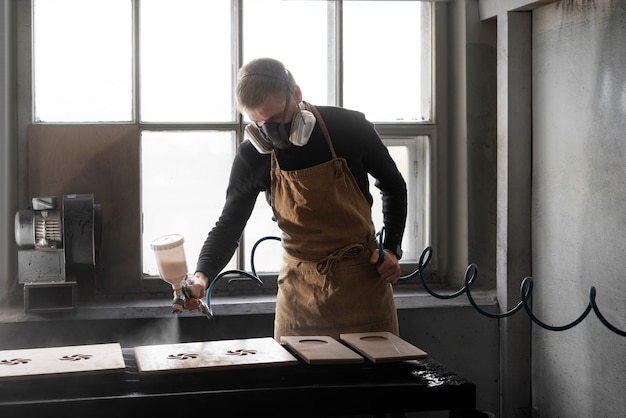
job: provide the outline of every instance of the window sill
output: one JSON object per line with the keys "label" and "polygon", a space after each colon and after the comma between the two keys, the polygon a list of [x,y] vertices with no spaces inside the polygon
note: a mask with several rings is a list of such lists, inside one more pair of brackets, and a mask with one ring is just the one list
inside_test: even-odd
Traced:
{"label": "window sill", "polygon": [[[53,312],[24,312],[23,306],[13,306],[3,308],[0,313],[0,323],[58,320],[105,320],[151,318],[171,318],[171,299],[164,299],[124,299],[83,302],[73,311]],[[212,307],[215,315],[246,315],[273,314],[275,306],[275,295],[258,294],[247,296],[217,296],[212,299]],[[453,299],[440,299],[432,296],[422,289],[396,289],[394,294],[397,310],[412,309],[448,308],[472,306],[465,294]],[[472,297],[480,307],[497,306],[497,300],[495,291],[472,291]],[[199,312],[184,311],[180,317],[191,316],[201,316]],[[438,293],[447,294],[448,292],[437,290]]]}

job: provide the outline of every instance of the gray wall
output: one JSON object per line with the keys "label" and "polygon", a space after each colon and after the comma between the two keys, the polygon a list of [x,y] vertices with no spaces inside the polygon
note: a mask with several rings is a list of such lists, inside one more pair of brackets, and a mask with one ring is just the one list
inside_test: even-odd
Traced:
{"label": "gray wall", "polygon": [[14,55],[13,10],[11,2],[5,1],[0,4],[0,306],[8,300],[8,296],[11,290],[4,278],[8,277],[15,269],[17,263],[16,250],[13,227],[15,213],[17,209],[17,183],[16,179],[17,161],[17,143],[15,129],[15,73],[12,64]]}
{"label": "gray wall", "polygon": [[[514,201],[501,195],[525,188],[524,176],[512,177],[513,172],[504,167],[526,157],[515,152],[526,137],[519,132],[531,129],[532,157],[527,165],[532,178],[530,203],[531,259],[533,282],[532,305],[537,318],[549,326],[566,325],[577,319],[589,304],[591,287],[596,287],[598,306],[607,319],[620,330],[626,330],[626,250],[626,52],[626,4],[620,0],[564,0],[560,1],[478,0],[481,23],[498,22],[498,149],[498,223],[499,227],[498,256],[498,298],[502,307],[509,302],[503,296],[503,287],[513,288],[517,279],[507,269],[517,258],[511,247],[524,238],[509,225],[520,220],[514,213]],[[541,417],[626,417],[626,338],[607,329],[592,311],[578,326],[565,331],[549,331],[537,325],[532,325],[530,360],[531,402],[535,414]],[[515,397],[515,366],[505,354],[520,355],[511,343],[501,338],[501,409],[503,417],[521,416],[523,399]],[[523,119],[528,85],[531,90],[531,119],[525,123]],[[501,335],[513,335],[523,327],[508,330],[505,326],[500,329]],[[532,51],[528,59],[521,59],[526,44]],[[532,81],[524,87],[526,72],[531,74]]]}
{"label": "gray wall", "polygon": [[[623,1],[595,0],[580,8],[580,2],[564,2],[536,9],[533,14],[533,194],[532,260],[535,285],[533,304],[538,316],[549,324],[562,325],[576,319],[588,304],[590,287],[596,286],[598,306],[607,319],[622,330],[626,330],[626,6]],[[585,321],[569,331],[550,332],[534,326],[532,338],[533,403],[543,417],[626,417],[626,338],[609,331],[592,312]]]}

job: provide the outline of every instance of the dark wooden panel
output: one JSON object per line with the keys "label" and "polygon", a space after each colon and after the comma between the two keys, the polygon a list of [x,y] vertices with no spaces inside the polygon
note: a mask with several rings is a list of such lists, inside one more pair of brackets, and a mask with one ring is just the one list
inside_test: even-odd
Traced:
{"label": "dark wooden panel", "polygon": [[340,339],[375,363],[388,362],[395,362],[413,359],[422,359],[428,357],[427,353],[399,337],[389,332],[365,332],[363,333],[355,333],[341,334]]}
{"label": "dark wooden panel", "polygon": [[333,338],[328,336],[282,336],[280,340],[288,346],[309,364],[343,364],[364,363],[364,358],[341,343]]}
{"label": "dark wooden panel", "polygon": [[101,204],[102,218],[102,243],[100,265],[97,271],[96,284],[98,291],[135,291],[137,287],[141,273],[140,145],[139,130],[136,125],[31,125],[29,129],[29,198],[40,196],[56,196],[60,207],[64,194],[94,194],[94,204]]}

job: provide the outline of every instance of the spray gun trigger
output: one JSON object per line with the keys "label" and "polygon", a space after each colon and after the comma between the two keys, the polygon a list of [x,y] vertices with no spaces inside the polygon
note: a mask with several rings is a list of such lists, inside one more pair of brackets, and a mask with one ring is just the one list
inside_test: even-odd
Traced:
{"label": "spray gun trigger", "polygon": [[[185,300],[190,299],[194,299],[191,293],[191,288],[188,279],[184,279],[181,283],[181,291],[185,299]],[[200,299],[198,299],[199,304],[197,309],[209,318],[209,319],[213,319],[213,314],[210,308]]]}
{"label": "spray gun trigger", "polygon": [[187,279],[183,279],[181,282],[181,290],[185,299],[190,299],[192,298],[191,293],[191,291],[189,283]]}

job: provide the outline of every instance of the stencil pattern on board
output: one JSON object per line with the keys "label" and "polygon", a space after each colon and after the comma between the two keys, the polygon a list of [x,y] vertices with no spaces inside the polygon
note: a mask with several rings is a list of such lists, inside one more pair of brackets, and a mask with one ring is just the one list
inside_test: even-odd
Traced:
{"label": "stencil pattern on board", "polygon": [[73,354],[71,355],[67,355],[63,356],[60,360],[78,361],[81,360],[88,360],[90,359],[94,356],[90,354]]}
{"label": "stencil pattern on board", "polygon": [[233,340],[225,340],[142,346],[134,348],[138,368],[141,373],[165,373],[169,372],[213,370],[223,368],[277,366],[282,365],[297,364],[298,360],[283,347],[271,337]]}
{"label": "stencil pattern on board", "polygon": [[168,359],[181,360],[183,360],[194,359],[198,357],[198,354],[192,353],[180,353],[176,354],[171,354],[167,356]]}
{"label": "stencil pattern on board", "polygon": [[66,374],[93,373],[107,373],[117,371],[122,372],[126,369],[119,342],[109,344],[100,344],[77,346],[56,347],[0,351],[0,366],[12,366],[10,367],[0,367],[0,379],[36,377],[55,376]]}
{"label": "stencil pattern on board", "polygon": [[28,363],[32,361],[31,359],[17,358],[14,358],[10,359],[4,359],[0,361],[0,365],[8,365],[8,366]]}
{"label": "stencil pattern on board", "polygon": [[225,353],[228,355],[235,355],[240,356],[253,355],[257,353],[257,351],[256,350],[244,349],[238,349],[236,350],[229,350]]}

